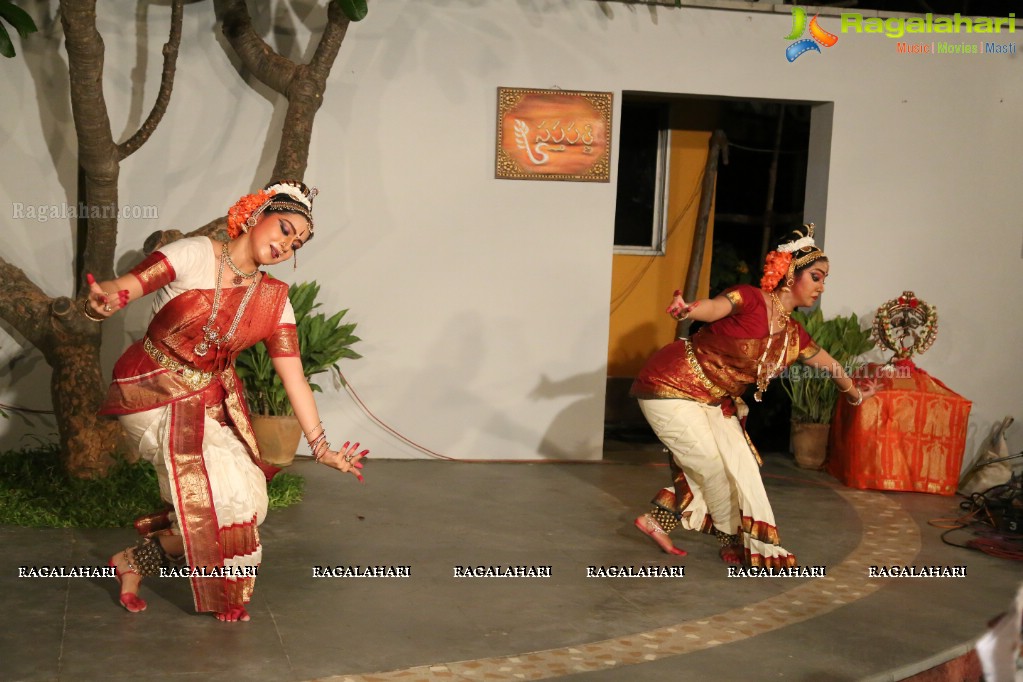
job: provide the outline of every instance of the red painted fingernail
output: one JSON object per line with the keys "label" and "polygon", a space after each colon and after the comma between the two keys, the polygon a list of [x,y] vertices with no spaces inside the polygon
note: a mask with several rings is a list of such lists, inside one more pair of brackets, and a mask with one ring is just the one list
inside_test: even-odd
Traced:
{"label": "red painted fingernail", "polygon": [[87,279],[87,281],[90,285],[95,283],[96,281],[92,274],[90,273],[86,273]]}
{"label": "red painted fingernail", "polygon": [[360,454],[360,457],[364,457],[368,456],[369,452],[368,448],[367,450],[363,450]]}
{"label": "red painted fingernail", "polygon": [[344,450],[348,448],[350,444],[349,440],[348,442],[347,440],[342,447],[341,450]]}

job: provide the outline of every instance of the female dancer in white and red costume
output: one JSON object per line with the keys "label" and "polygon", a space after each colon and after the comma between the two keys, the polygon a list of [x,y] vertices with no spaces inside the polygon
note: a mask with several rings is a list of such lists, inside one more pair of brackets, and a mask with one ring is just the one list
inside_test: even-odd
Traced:
{"label": "female dancer in white and red costume", "polygon": [[839,364],[815,344],[803,327],[789,317],[796,307],[812,306],[823,292],[830,267],[826,255],[814,244],[812,223],[786,237],[767,257],[760,289],[747,285],[736,286],[711,299],[685,303],[678,291],[667,311],[678,319],[691,319],[708,323],[690,338],[673,342],[652,355],[633,384],[632,392],[655,433],[669,449],[673,484],[656,494],[651,511],[635,519],[635,525],[669,554],[685,555],[667,536],[675,526],[715,534],[721,542],[720,556],[726,563],[770,568],[796,566],[796,558],[780,545],[775,519],[759,472],[760,458],[740,422],[746,409],[740,397],[750,384],[757,384],[757,401],[771,378],[796,361],[826,371],[856,405],[874,393],[877,386],[870,384],[858,389]]}
{"label": "female dancer in white and red costume", "polygon": [[242,197],[228,212],[229,243],[202,237],[183,239],[155,251],[129,273],[112,281],[96,282],[89,276],[91,288],[83,313],[99,323],[132,301],[155,291],[154,316],[143,339],[130,346],[119,359],[102,413],[118,416],[142,456],[153,463],[158,475],[162,497],[173,509],[150,518],[148,532],[138,544],[115,554],[110,561],[121,585],[120,603],[131,612],[143,611],[147,604],[137,595],[141,579],[183,560],[188,564],[196,611],[213,613],[222,621],[250,620],[244,604],[250,601],[262,553],[257,530],[267,511],[266,477],[276,471],[261,462],[234,362],[241,350],[264,341],[316,460],[362,479],[362,458],[369,452],[347,442],[336,452],[329,445],[300,361],[296,326],[285,283],[265,275],[259,267],[287,261],[313,237],[312,199],[317,193],[298,181],[270,183],[260,192]]}

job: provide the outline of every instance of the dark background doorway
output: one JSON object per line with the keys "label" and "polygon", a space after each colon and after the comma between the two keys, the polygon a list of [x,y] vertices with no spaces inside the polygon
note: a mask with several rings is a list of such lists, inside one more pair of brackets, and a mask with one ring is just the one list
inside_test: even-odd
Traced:
{"label": "dark background doorway", "polygon": [[[657,113],[658,105],[690,102],[715,111],[713,127],[722,130],[728,139],[727,163],[720,162],[716,181],[710,295],[740,282],[758,286],[764,254],[778,237],[803,223],[809,151],[811,104],[762,100],[692,98],[624,93],[622,103],[617,226],[633,220],[638,197],[650,192],[656,168],[644,173],[636,164],[655,163],[656,157],[649,147],[657,137],[655,127],[666,125],[667,117]],[[788,451],[790,403],[781,385],[775,380],[760,404],[752,400],[752,390],[744,398],[751,409],[746,428],[759,449],[766,451]],[[657,440],[641,417],[624,421],[605,421],[605,440],[648,442]],[[632,197],[628,203],[621,197]]]}

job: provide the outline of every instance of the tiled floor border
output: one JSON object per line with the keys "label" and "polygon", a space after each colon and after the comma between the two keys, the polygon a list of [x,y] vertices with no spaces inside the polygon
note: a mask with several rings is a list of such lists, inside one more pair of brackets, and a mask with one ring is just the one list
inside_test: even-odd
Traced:
{"label": "tiled floor border", "polygon": [[817,617],[871,594],[888,583],[885,579],[867,580],[869,566],[910,565],[922,546],[919,528],[906,511],[894,501],[879,493],[837,488],[838,493],[853,507],[862,521],[863,531],[857,548],[837,566],[828,566],[826,578],[793,579],[794,587],[774,596],[709,617],[578,646],[558,648],[506,656],[435,664],[371,674],[343,675],[321,678],[321,682],[373,682],[431,680],[487,680],[500,681],[540,680],[561,676],[640,664],[731,643]]}

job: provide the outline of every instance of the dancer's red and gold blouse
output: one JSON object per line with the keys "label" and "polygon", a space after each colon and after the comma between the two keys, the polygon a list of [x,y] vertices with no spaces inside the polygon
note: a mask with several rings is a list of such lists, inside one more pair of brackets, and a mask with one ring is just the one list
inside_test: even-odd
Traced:
{"label": "dancer's red and gold blouse", "polygon": [[818,352],[819,348],[802,326],[796,321],[786,318],[786,326],[770,335],[768,318],[770,311],[760,290],[750,285],[738,285],[727,290],[722,294],[733,306],[728,316],[705,325],[688,339],[680,339],[660,349],[647,362],[633,383],[630,395],[643,399],[672,398],[685,399],[721,406],[727,416],[735,413],[734,401],[742,395],[748,386],[755,383],[765,364],[775,373],[799,360],[805,360]]}

